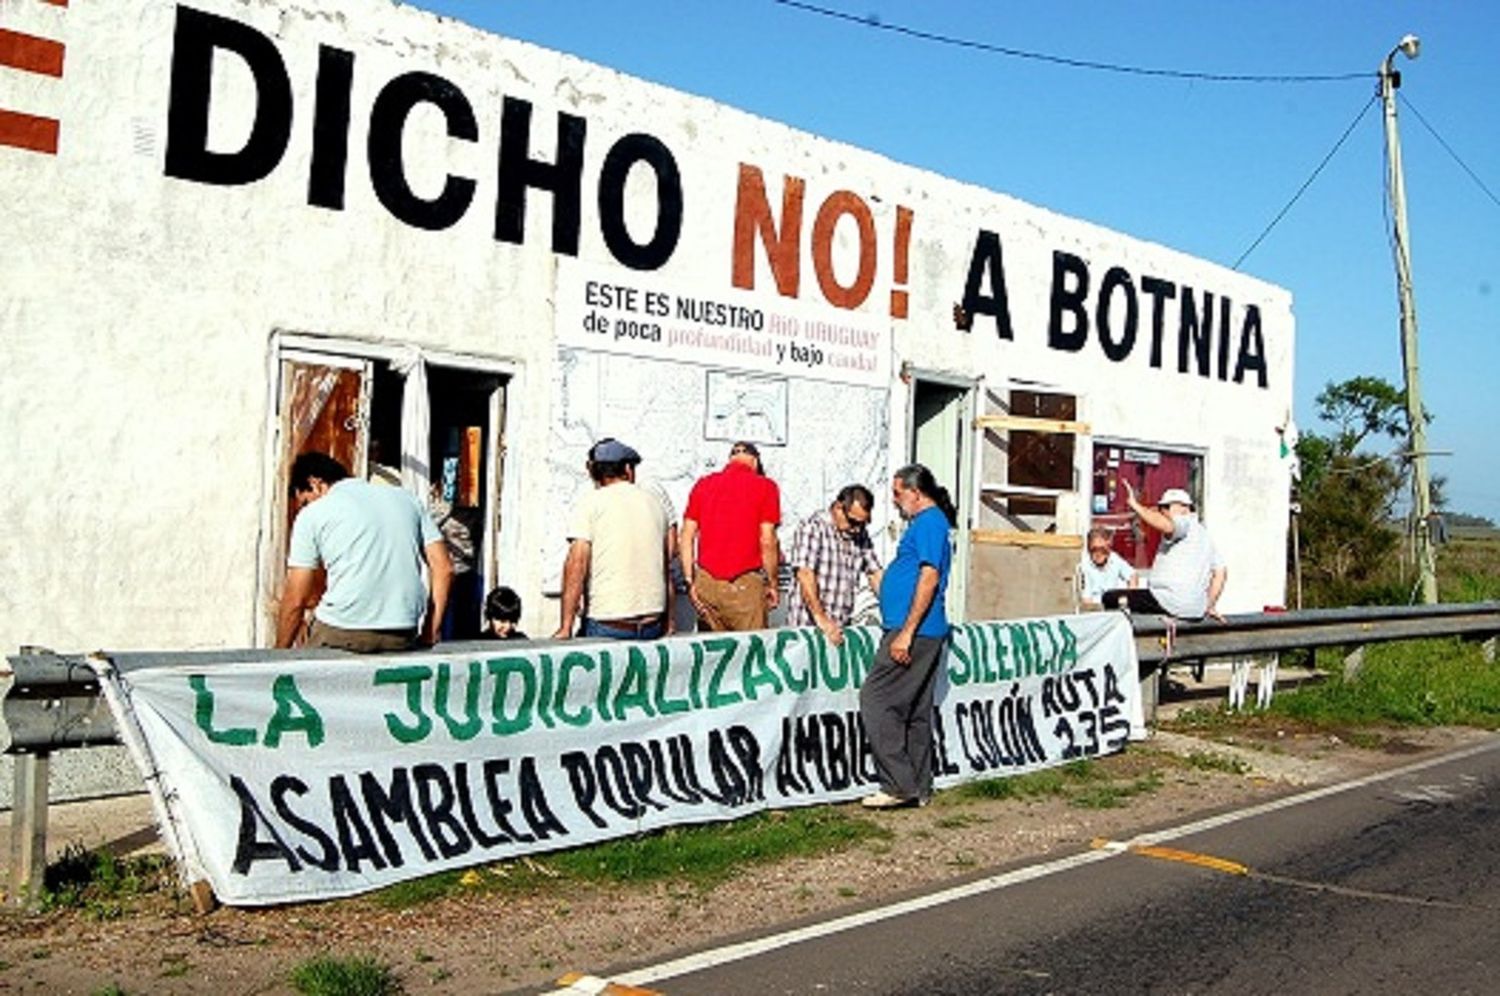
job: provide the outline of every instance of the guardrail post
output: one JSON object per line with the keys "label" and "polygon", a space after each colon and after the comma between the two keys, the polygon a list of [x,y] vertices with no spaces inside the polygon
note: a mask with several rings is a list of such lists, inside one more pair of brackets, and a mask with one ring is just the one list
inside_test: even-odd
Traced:
{"label": "guardrail post", "polygon": [[14,793],[12,802],[7,899],[10,906],[25,909],[34,908],[40,899],[45,880],[50,756],[43,751],[16,756],[14,768]]}
{"label": "guardrail post", "polygon": [[1486,662],[1491,663],[1495,663],[1497,654],[1497,641],[1500,641],[1500,637],[1492,636],[1481,644],[1481,651]]}
{"label": "guardrail post", "polygon": [[1356,647],[1344,657],[1343,679],[1347,682],[1351,682],[1357,679],[1363,666],[1366,646],[1362,644]]}
{"label": "guardrail post", "polygon": [[1166,666],[1157,666],[1148,672],[1141,675],[1139,681],[1143,716],[1145,723],[1155,725],[1160,683],[1164,678]]}

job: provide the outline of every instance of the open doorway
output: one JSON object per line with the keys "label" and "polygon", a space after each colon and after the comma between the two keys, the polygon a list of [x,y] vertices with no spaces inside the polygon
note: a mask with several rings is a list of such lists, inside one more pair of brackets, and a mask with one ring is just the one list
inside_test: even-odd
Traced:
{"label": "open doorway", "polygon": [[[447,542],[455,573],[442,632],[443,640],[476,639],[481,631],[481,612],[490,570],[492,546],[485,515],[500,479],[490,468],[496,401],[503,391],[504,379],[499,374],[432,364],[426,370],[429,428],[426,450],[417,456],[428,482],[427,509]],[[374,363],[370,410],[370,477],[401,486],[403,404],[408,381],[387,362]]]}
{"label": "open doorway", "polygon": [[[405,376],[396,366],[397,348],[341,342],[339,349],[282,348],[278,351],[276,403],[272,426],[276,459],[270,488],[269,533],[262,552],[260,638],[265,643],[273,632],[293,512],[286,498],[291,465],[298,454],[319,449],[345,464],[352,474],[417,491],[443,535],[456,571],[442,631],[445,641],[478,637],[484,596],[496,577],[503,470],[503,433],[508,372],[495,365],[445,355],[425,357],[421,378]],[[403,439],[403,425],[413,409],[404,403],[409,384],[425,384],[425,407],[418,408],[429,424],[425,437]]]}
{"label": "open doorway", "polygon": [[956,622],[966,619],[968,542],[967,533],[970,516],[970,490],[971,430],[976,383],[971,380],[911,371],[910,433],[907,450],[911,461],[923,464],[931,470],[938,483],[947,489],[958,511],[953,564],[946,597],[949,618]]}

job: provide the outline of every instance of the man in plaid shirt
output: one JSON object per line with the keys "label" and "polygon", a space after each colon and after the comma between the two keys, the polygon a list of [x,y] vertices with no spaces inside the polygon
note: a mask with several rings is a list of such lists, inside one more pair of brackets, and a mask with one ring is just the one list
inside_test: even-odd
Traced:
{"label": "man in plaid shirt", "polygon": [[878,595],[882,569],[867,532],[874,500],[871,492],[862,485],[852,484],[841,489],[827,511],[809,516],[797,527],[790,563],[794,573],[787,618],[788,626],[817,626],[834,645],[842,643],[843,629],[852,616],[861,575],[867,576],[872,589]]}

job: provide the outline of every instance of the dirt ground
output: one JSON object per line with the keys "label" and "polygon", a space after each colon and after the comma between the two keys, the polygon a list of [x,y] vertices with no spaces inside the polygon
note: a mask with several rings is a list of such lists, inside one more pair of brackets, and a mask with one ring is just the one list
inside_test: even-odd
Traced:
{"label": "dirt ground", "polygon": [[[1269,722],[1222,744],[1164,731],[1099,764],[1110,777],[1125,784],[1152,774],[1161,784],[1112,808],[1081,808],[1064,799],[974,801],[942,792],[931,807],[871,815],[893,835],[855,845],[842,853],[753,867],[708,892],[683,884],[642,887],[594,887],[562,882],[523,897],[477,891],[394,911],[362,899],[255,910],[221,908],[205,916],[194,915],[185,900],[151,893],[103,915],[75,910],[0,918],[0,993],[290,993],[290,968],[314,955],[372,956],[392,966],[407,993],[546,992],[569,970],[606,975],[611,966],[660,957],[804,919],[854,910],[902,892],[986,874],[1007,865],[1078,851],[1098,837],[1124,839],[1140,831],[1401,764],[1494,735],[1464,730],[1428,730],[1383,734],[1317,735]],[[130,850],[151,842],[149,808],[139,796],[103,803],[54,807],[51,836]]]}

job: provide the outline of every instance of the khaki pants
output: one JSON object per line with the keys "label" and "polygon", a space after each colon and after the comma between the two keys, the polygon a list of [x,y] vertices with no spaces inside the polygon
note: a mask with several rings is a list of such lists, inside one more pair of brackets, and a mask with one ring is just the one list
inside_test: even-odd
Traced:
{"label": "khaki pants", "polygon": [[391,652],[411,649],[415,644],[417,634],[415,628],[408,630],[354,630],[335,627],[314,618],[311,624],[305,646],[311,647],[327,647],[362,653]]}
{"label": "khaki pants", "polygon": [[695,572],[695,584],[699,598],[708,611],[700,613],[700,629],[715,631],[743,631],[764,629],[768,626],[767,580],[763,572],[756,570],[747,572],[727,581],[716,578],[700,567]]}

